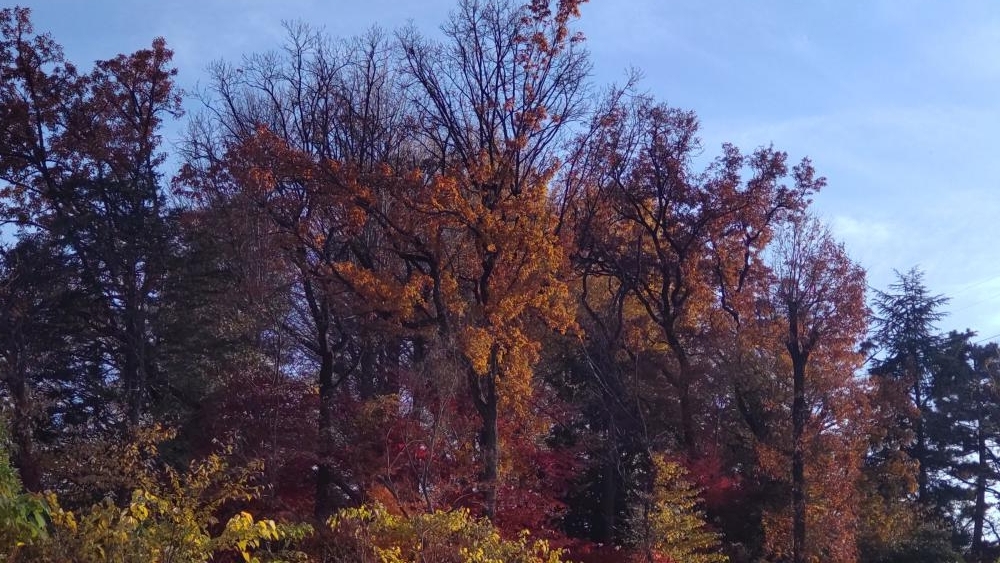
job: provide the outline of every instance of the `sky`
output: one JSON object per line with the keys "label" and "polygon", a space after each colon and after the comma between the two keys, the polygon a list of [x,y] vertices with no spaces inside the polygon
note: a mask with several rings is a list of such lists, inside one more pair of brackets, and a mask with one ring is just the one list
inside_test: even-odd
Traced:
{"label": "sky", "polygon": [[[645,76],[640,87],[664,103],[698,112],[706,155],[713,156],[726,141],[747,151],[769,143],[789,153],[792,162],[808,156],[829,185],[814,198],[813,211],[827,222],[853,258],[867,270],[870,286],[885,291],[897,271],[922,268],[929,291],[951,297],[940,330],[973,328],[982,340],[1000,340],[1000,108],[1000,3],[992,0],[867,0],[863,1],[813,0],[806,2],[767,0],[591,0],[578,23],[593,59],[595,84],[621,81],[629,68],[639,68]],[[281,21],[304,21],[336,37],[349,37],[377,25],[389,31],[409,23],[433,34],[458,0],[21,0],[32,12],[37,30],[49,32],[65,49],[67,58],[85,69],[93,61],[148,46],[159,35],[175,50],[181,88],[195,91],[211,62],[279,48],[284,35]],[[180,125],[165,132],[168,140],[176,139]]]}

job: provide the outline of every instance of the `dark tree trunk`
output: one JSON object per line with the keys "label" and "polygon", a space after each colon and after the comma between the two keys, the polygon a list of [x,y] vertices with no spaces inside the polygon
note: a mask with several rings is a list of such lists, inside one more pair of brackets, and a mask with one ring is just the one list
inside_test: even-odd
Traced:
{"label": "dark tree trunk", "polygon": [[928,478],[926,436],[924,425],[924,416],[925,410],[924,399],[921,392],[919,379],[915,379],[913,389],[914,399],[917,409],[917,413],[915,423],[915,432],[914,455],[918,463],[918,501],[922,503],[929,503],[928,492]]}
{"label": "dark tree trunk", "polygon": [[376,338],[369,334],[363,341],[363,348],[360,352],[360,359],[359,366],[360,372],[357,381],[358,389],[361,400],[365,401],[370,399],[378,393],[379,389],[378,385],[377,360],[378,351],[382,343]]}
{"label": "dark tree trunk", "polygon": [[668,372],[666,377],[678,393],[680,424],[680,442],[686,454],[691,458],[698,457],[698,447],[694,421],[695,411],[691,389],[694,369],[683,343],[671,324],[661,324],[668,343],[677,361],[677,372],[673,377]]}
{"label": "dark tree trunk", "polygon": [[139,299],[137,288],[129,287],[122,319],[123,332],[120,336],[120,344],[122,348],[123,362],[121,376],[125,387],[127,420],[129,432],[133,432],[139,427],[144,410],[147,392],[146,329],[146,320],[138,303]]}
{"label": "dark tree trunk", "polygon": [[803,437],[807,414],[804,394],[806,358],[805,354],[793,354],[793,386],[792,431],[793,448],[792,455],[792,497],[793,519],[793,563],[805,563],[806,507],[804,464]]}
{"label": "dark tree trunk", "polygon": [[317,517],[322,521],[332,515],[336,508],[332,489],[335,480],[334,469],[332,465],[332,436],[334,403],[334,361],[332,352],[327,349],[322,352],[318,377],[319,383],[319,405],[317,462],[316,495],[315,512]]}
{"label": "dark tree trunk", "polygon": [[681,382],[678,388],[680,413],[681,419],[681,439],[682,445],[689,458],[697,457],[698,453],[698,447],[695,433],[694,416],[694,409],[692,403],[691,390],[687,378],[687,374],[681,374]]}
{"label": "dark tree trunk", "polygon": [[139,380],[140,376],[139,360],[135,351],[132,347],[127,345],[124,354],[124,362],[122,370],[122,377],[124,382],[126,398],[127,421],[130,431],[138,428],[141,417],[141,392]]}
{"label": "dark tree trunk", "polygon": [[805,375],[811,347],[803,342],[799,322],[797,305],[789,302],[789,338],[786,344],[792,363],[793,373],[792,436],[792,481],[791,485],[792,507],[792,549],[793,563],[805,563],[806,559],[805,547],[806,533],[806,485],[804,471],[804,448],[803,437],[808,415],[805,397]]}
{"label": "dark tree trunk", "polygon": [[13,464],[18,469],[24,488],[31,492],[41,492],[41,473],[34,447],[34,418],[31,413],[32,408],[27,381],[27,375],[23,360],[20,356],[15,363],[16,375],[11,382],[11,392],[14,405],[11,430],[13,442],[17,446],[13,456]]}
{"label": "dark tree trunk", "polygon": [[614,540],[617,511],[618,465],[617,430],[614,415],[610,415],[609,422],[606,457],[603,466],[603,474],[601,494],[601,526],[595,539],[606,544],[611,544]]}
{"label": "dark tree trunk", "polygon": [[483,462],[480,484],[482,491],[484,506],[484,514],[491,520],[495,519],[497,507],[497,485],[499,468],[498,398],[496,388],[495,361],[494,367],[489,375],[481,376],[470,371],[470,381],[475,404],[482,422],[479,439]]}
{"label": "dark tree trunk", "polygon": [[331,341],[331,328],[329,318],[329,309],[321,294],[317,292],[313,284],[307,279],[303,283],[303,289],[314,325],[315,335],[314,350],[319,360],[318,380],[319,388],[319,410],[317,424],[317,464],[315,507],[315,514],[320,520],[324,520],[333,514],[338,507],[332,487],[337,486],[345,495],[351,496],[351,488],[337,478],[333,461],[333,440],[335,391],[337,387],[336,370],[336,350]]}
{"label": "dark tree trunk", "polygon": [[989,472],[988,461],[988,452],[985,433],[983,429],[984,421],[980,417],[977,430],[977,471],[975,489],[976,497],[973,518],[973,535],[971,548],[972,560],[978,562],[983,560],[983,539],[984,525],[987,511],[986,502],[987,477]]}

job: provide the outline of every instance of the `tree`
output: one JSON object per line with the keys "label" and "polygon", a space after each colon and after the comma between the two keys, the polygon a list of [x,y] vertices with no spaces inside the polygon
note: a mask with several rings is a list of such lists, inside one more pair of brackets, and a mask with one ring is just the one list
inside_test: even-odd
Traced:
{"label": "tree", "polygon": [[726,563],[728,558],[719,553],[719,536],[706,528],[704,514],[700,512],[698,492],[687,479],[686,471],[678,464],[665,459],[661,454],[654,457],[655,478],[653,491],[644,508],[645,514],[638,515],[633,520],[637,542],[650,560],[655,555],[668,557],[670,561],[681,561],[693,563]]}
{"label": "tree", "polygon": [[[723,153],[702,173],[693,168],[693,157],[700,149],[695,114],[652,103],[649,99],[615,93],[596,115],[589,131],[580,139],[575,158],[579,161],[567,178],[576,250],[576,262],[583,278],[611,277],[615,282],[606,286],[611,293],[621,291],[643,311],[645,328],[636,328],[637,338],[649,340],[646,348],[659,356],[649,362],[660,366],[662,380],[672,389],[678,415],[675,432],[682,447],[694,458],[698,450],[698,388],[707,384],[709,370],[704,345],[712,339],[735,332],[752,301],[748,287],[762,265],[760,255],[770,239],[775,226],[785,215],[803,210],[809,196],[823,185],[806,160],[794,168],[791,187],[782,183],[789,173],[786,154],[766,147],[744,156],[734,145],[723,145]],[[620,308],[628,301],[616,298]]]}
{"label": "tree", "polygon": [[[836,440],[824,440],[823,431],[829,436],[842,433],[850,443],[850,433],[860,430],[849,426],[863,424],[863,420],[845,418],[843,412],[836,412],[845,406],[843,402],[855,400],[841,395],[845,389],[850,389],[854,371],[860,367],[856,346],[860,343],[866,328],[867,310],[864,303],[865,272],[849,259],[842,246],[836,244],[827,230],[815,220],[808,217],[797,217],[779,242],[775,252],[773,302],[784,333],[782,340],[791,364],[792,385],[791,418],[791,450],[792,560],[796,563],[803,563],[818,546],[807,547],[807,509],[810,502],[820,503],[819,497],[809,500],[806,467],[806,458],[810,448],[823,444],[826,451],[837,451]],[[853,475],[848,473],[835,480],[834,486],[854,488]],[[840,470],[849,469],[844,465],[841,459]],[[814,435],[806,435],[811,426]],[[846,534],[848,530],[841,528],[839,533]],[[853,544],[846,549],[853,551]]]}
{"label": "tree", "polygon": [[82,392],[73,393],[72,388],[83,383],[76,372],[80,367],[78,356],[88,351],[87,340],[93,337],[79,315],[88,310],[86,295],[74,287],[75,277],[65,256],[44,237],[24,237],[10,248],[0,247],[0,381],[7,404],[6,413],[10,423],[10,438],[14,445],[11,457],[25,487],[34,493],[42,490],[44,468],[39,434],[53,436],[51,418],[56,417],[71,421],[77,418],[72,400],[66,401],[67,397],[79,396]]}
{"label": "tree", "polygon": [[[497,482],[500,476],[500,419],[503,409],[515,414],[531,391],[532,366],[537,360],[539,346],[530,329],[531,320],[565,331],[573,319],[565,304],[566,287],[558,277],[564,256],[551,227],[555,217],[548,201],[548,185],[558,167],[554,151],[561,131],[581,115],[589,63],[569,25],[578,14],[578,0],[559,0],[554,11],[546,0],[521,7],[507,1],[462,1],[444,28],[446,43],[434,45],[411,30],[401,37],[408,73],[419,88],[414,101],[420,126],[417,141],[428,150],[429,171],[420,192],[409,194],[401,204],[415,218],[404,224],[383,215],[381,221],[406,244],[403,256],[432,285],[431,318],[444,345],[458,344],[472,402],[482,422],[479,439],[482,456],[481,482],[485,514],[492,518],[497,512]],[[414,228],[399,230],[392,226],[401,223]],[[370,213],[381,207],[369,204],[366,208]]]}
{"label": "tree", "polygon": [[159,152],[158,130],[165,117],[180,116],[180,99],[172,84],[171,52],[162,39],[156,39],[150,48],[97,63],[91,72],[83,76],[63,58],[60,47],[47,35],[35,35],[27,9],[17,8],[0,11],[0,111],[7,126],[0,138],[0,215],[26,233],[41,232],[64,251],[93,300],[102,310],[90,318],[100,343],[92,361],[102,373],[100,377],[119,384],[124,424],[136,428],[149,399],[149,386],[156,375],[153,346],[154,302],[161,285],[166,226],[157,170],[164,157]]}
{"label": "tree", "polygon": [[[943,515],[953,520],[957,535],[967,542],[970,558],[974,561],[993,561],[996,555],[996,533],[991,515],[996,496],[995,485],[1000,479],[997,454],[998,441],[996,424],[1000,416],[1000,403],[998,399],[998,360],[1000,353],[996,344],[979,345],[973,342],[974,332],[952,332],[942,339],[939,352],[932,362],[933,384],[929,401],[934,408],[926,414],[927,446],[935,464],[929,470],[929,494]],[[988,533],[994,537],[993,542],[987,542]]]}
{"label": "tree", "polygon": [[[187,165],[177,183],[179,191],[191,197],[207,216],[246,218],[246,223],[234,222],[225,239],[254,263],[259,274],[247,279],[264,293],[255,292],[271,326],[270,331],[291,352],[275,353],[274,372],[293,377],[297,366],[308,365],[318,386],[317,441],[313,453],[317,467],[315,511],[325,517],[347,502],[361,502],[370,467],[352,473],[350,460],[339,454],[335,443],[346,431],[336,413],[360,399],[394,391],[390,375],[401,354],[397,338],[385,326],[372,305],[359,300],[334,271],[334,264],[354,262],[377,272],[386,267],[378,226],[353,204],[353,185],[370,175],[375,190],[384,168],[408,163],[407,116],[401,81],[392,63],[393,49],[388,37],[377,30],[352,40],[336,43],[303,25],[291,25],[285,52],[250,56],[240,68],[220,62],[213,69],[213,83],[204,100],[209,110],[194,123],[187,148]],[[267,309],[267,302],[286,302],[287,308]]]}
{"label": "tree", "polygon": [[[888,382],[881,385],[888,388],[897,382],[909,390],[907,403],[890,405],[896,412],[898,428],[905,433],[912,433],[912,444],[906,434],[894,439],[895,447],[903,447],[918,464],[918,500],[923,503],[929,503],[929,474],[932,470],[924,419],[931,410],[932,364],[940,345],[940,339],[935,333],[935,323],[945,315],[939,309],[949,301],[941,295],[930,295],[923,281],[923,272],[914,268],[903,274],[897,273],[897,281],[889,286],[889,292],[876,291],[874,302],[874,331],[872,341],[880,353],[873,362],[871,372],[875,377]],[[899,403],[900,397],[893,402]]]}

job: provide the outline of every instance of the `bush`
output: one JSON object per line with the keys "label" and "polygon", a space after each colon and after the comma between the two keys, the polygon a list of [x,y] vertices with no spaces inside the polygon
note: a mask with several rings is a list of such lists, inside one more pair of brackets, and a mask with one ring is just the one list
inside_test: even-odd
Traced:
{"label": "bush", "polygon": [[390,514],[383,505],[375,504],[342,511],[328,521],[334,536],[328,547],[329,560],[347,563],[412,563],[430,561],[437,563],[563,563],[562,550],[552,549],[544,539],[531,541],[527,532],[523,532],[514,540],[505,540],[487,520],[472,518],[467,510],[439,511],[429,514],[421,514],[408,518]]}
{"label": "bush", "polygon": [[54,492],[42,496],[25,494],[15,471],[10,467],[8,451],[0,430],[0,560],[13,562],[120,563],[144,562],[203,563],[222,553],[232,553],[247,562],[302,560],[303,555],[278,549],[283,541],[300,539],[312,531],[308,525],[279,525],[271,520],[256,520],[248,512],[239,512],[220,527],[216,515],[228,501],[252,499],[257,491],[248,483],[253,469],[232,472],[222,457],[215,455],[191,464],[184,473],[168,468],[156,473],[148,471],[136,480],[144,486],[133,491],[130,501],[124,506],[118,506],[109,497],[87,509],[76,511],[64,510]]}

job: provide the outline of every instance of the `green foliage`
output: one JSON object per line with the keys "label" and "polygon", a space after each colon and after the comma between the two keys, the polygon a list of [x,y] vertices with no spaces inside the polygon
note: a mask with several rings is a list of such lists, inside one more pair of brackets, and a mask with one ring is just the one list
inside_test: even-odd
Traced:
{"label": "green foliage", "polygon": [[655,472],[654,489],[646,508],[633,515],[633,528],[638,535],[636,539],[637,547],[655,559],[666,557],[670,561],[689,563],[724,563],[729,559],[720,553],[720,540],[719,535],[707,529],[703,514],[698,507],[701,501],[698,490],[686,479],[687,471],[679,464],[669,461],[662,454],[653,457],[653,465]]}
{"label": "green foliage", "polygon": [[12,562],[26,545],[48,539],[46,524],[47,507],[36,495],[24,494],[17,471],[10,465],[5,426],[0,425],[0,559]]}
{"label": "green foliage", "polygon": [[551,548],[545,540],[531,541],[527,532],[523,532],[514,540],[505,540],[487,520],[472,518],[467,510],[443,511],[418,515],[408,518],[391,514],[381,505],[366,505],[358,508],[342,510],[328,521],[335,538],[332,544],[332,560],[356,563],[412,563],[430,561],[437,563],[559,563],[563,561],[561,550]]}

